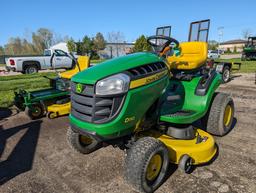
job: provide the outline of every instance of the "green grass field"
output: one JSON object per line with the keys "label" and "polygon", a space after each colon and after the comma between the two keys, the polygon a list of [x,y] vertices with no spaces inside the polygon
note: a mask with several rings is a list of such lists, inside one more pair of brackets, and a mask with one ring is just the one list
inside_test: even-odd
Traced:
{"label": "green grass field", "polygon": [[106,59],[100,59],[98,60],[90,60],[90,63],[96,64],[99,63],[106,61]]}
{"label": "green grass field", "polygon": [[4,64],[0,64],[0,67],[4,67],[6,65]]}
{"label": "green grass field", "polygon": [[44,76],[50,77],[52,78],[56,76],[56,74],[54,73],[37,73],[39,74],[28,75],[24,75],[4,76],[0,77],[0,109],[1,107],[3,108],[11,106],[13,102],[14,95],[14,91],[18,91],[20,89],[24,89],[30,91],[49,87],[49,80],[43,77]]}
{"label": "green grass field", "polygon": [[239,72],[244,73],[251,73],[256,72],[256,61],[241,61],[241,59],[220,59],[217,61],[230,62],[238,62],[242,63],[241,65],[241,69],[238,71],[234,71],[236,74],[236,72],[239,73]]}

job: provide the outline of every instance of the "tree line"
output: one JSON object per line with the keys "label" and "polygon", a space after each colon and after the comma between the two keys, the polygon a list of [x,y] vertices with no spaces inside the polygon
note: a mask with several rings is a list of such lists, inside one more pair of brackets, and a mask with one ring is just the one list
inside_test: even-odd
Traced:
{"label": "tree line", "polygon": [[35,55],[42,54],[44,50],[44,49],[48,48],[52,45],[53,45],[62,41],[66,41],[68,38],[67,36],[63,37],[54,33],[50,30],[46,28],[39,28],[36,32],[32,32],[31,35],[30,40],[26,39],[28,38],[15,37],[11,37],[8,41],[8,43],[3,46],[0,46],[0,55],[24,55],[28,54],[31,55]]}
{"label": "tree line", "polygon": [[[9,39],[7,44],[3,46],[0,46],[0,55],[38,55],[43,53],[43,51],[51,46],[60,42],[67,42],[67,47],[70,52],[75,52],[80,55],[89,55],[95,59],[99,58],[98,53],[106,48],[107,42],[115,44],[111,48],[111,53],[113,48],[118,57],[120,50],[124,48],[122,44],[125,43],[125,39],[123,33],[119,32],[112,32],[108,33],[108,40],[105,39],[102,33],[98,32],[94,37],[90,37],[86,35],[80,40],[76,42],[73,38],[69,38],[68,36],[62,37],[56,34],[52,31],[46,28],[40,28],[35,32],[31,32],[31,38],[27,39],[18,37],[13,37]],[[145,35],[141,35],[135,42],[134,46],[129,52],[151,51],[151,48],[148,43]],[[218,42],[214,40],[208,41],[209,49],[216,50],[218,46]],[[252,34],[252,30],[246,29],[242,33],[244,39],[247,39]]]}
{"label": "tree line", "polygon": [[[0,46],[0,55],[38,55],[42,54],[44,50],[60,42],[66,42],[69,52],[75,52],[79,55],[90,55],[94,59],[98,59],[99,57],[98,53],[106,48],[107,42],[113,43],[112,48],[114,52],[115,50],[117,57],[119,54],[121,49],[124,49],[123,45],[125,44],[125,38],[122,32],[111,32],[107,34],[107,41],[102,33],[98,32],[94,37],[90,37],[86,35],[80,40],[76,41],[74,39],[67,36],[63,37],[59,35],[54,34],[54,32],[49,29],[45,28],[40,28],[35,32],[31,32],[31,37],[27,38],[15,37],[11,37],[8,41],[4,46]],[[150,51],[151,49],[147,42],[145,35],[141,35],[135,42],[134,47],[129,51],[131,52]]]}
{"label": "tree line", "polygon": [[85,35],[82,40],[82,41],[80,40],[77,42],[74,41],[73,38],[72,38],[67,41],[67,45],[69,52],[75,52],[79,55],[87,55],[91,56],[92,59],[99,59],[99,57],[98,52],[105,49],[106,45],[106,41],[102,33],[98,32],[95,37],[90,38],[89,36]]}

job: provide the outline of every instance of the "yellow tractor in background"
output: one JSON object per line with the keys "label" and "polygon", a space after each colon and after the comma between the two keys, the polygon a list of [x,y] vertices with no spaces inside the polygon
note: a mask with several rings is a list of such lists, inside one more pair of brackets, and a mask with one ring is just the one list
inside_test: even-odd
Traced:
{"label": "yellow tractor in background", "polygon": [[[59,76],[61,79],[70,80],[72,77],[73,76],[79,72],[89,68],[90,64],[90,61],[88,56],[79,56],[77,62],[74,69],[73,69],[60,73]],[[61,104],[53,104],[47,107],[47,117],[51,119],[56,118],[56,117],[66,115],[70,113],[71,105],[70,99],[69,98],[68,102]],[[70,89],[70,83],[69,85],[69,91]]]}

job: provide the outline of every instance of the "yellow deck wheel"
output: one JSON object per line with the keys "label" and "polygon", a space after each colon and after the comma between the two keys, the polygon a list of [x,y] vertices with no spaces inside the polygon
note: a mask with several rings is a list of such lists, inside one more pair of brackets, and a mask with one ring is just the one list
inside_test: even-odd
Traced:
{"label": "yellow deck wheel", "polygon": [[47,115],[47,116],[49,119],[53,119],[57,117],[59,115],[57,113],[53,112],[49,112]]}
{"label": "yellow deck wheel", "polygon": [[155,154],[151,159],[147,168],[146,172],[146,176],[147,180],[152,181],[158,176],[162,166],[162,159],[160,155],[159,154]]}
{"label": "yellow deck wheel", "polygon": [[80,135],[80,142],[83,142],[81,143],[85,145],[89,145],[94,141],[89,137]]}
{"label": "yellow deck wheel", "polygon": [[232,107],[229,105],[227,105],[224,112],[224,118],[223,122],[224,120],[224,125],[227,126],[230,124],[232,115]]}

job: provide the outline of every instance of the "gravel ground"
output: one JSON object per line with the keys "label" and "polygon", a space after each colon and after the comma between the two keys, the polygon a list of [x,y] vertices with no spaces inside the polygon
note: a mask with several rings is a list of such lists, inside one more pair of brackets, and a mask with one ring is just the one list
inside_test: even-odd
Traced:
{"label": "gravel ground", "polygon": [[[75,153],[68,145],[66,141],[66,131],[68,127],[68,117],[63,117],[53,120],[44,119],[31,122],[23,113],[18,113],[14,110],[0,109],[0,193],[12,193],[16,192],[29,193],[100,193],[104,192],[119,193],[130,193],[134,192],[124,183],[123,176],[124,153],[120,150],[109,146],[86,156]],[[234,192],[256,193],[256,150],[255,146],[256,136],[256,86],[254,83],[254,74],[243,74],[240,76],[237,74],[233,81],[221,86],[220,91],[231,93],[234,99],[236,110],[234,128],[229,134],[221,138],[215,138],[219,148],[219,154],[216,160],[212,163],[206,166],[197,167],[192,174],[185,174],[173,167],[170,171],[171,175],[161,187],[155,192],[162,193],[220,192],[221,193]]]}

